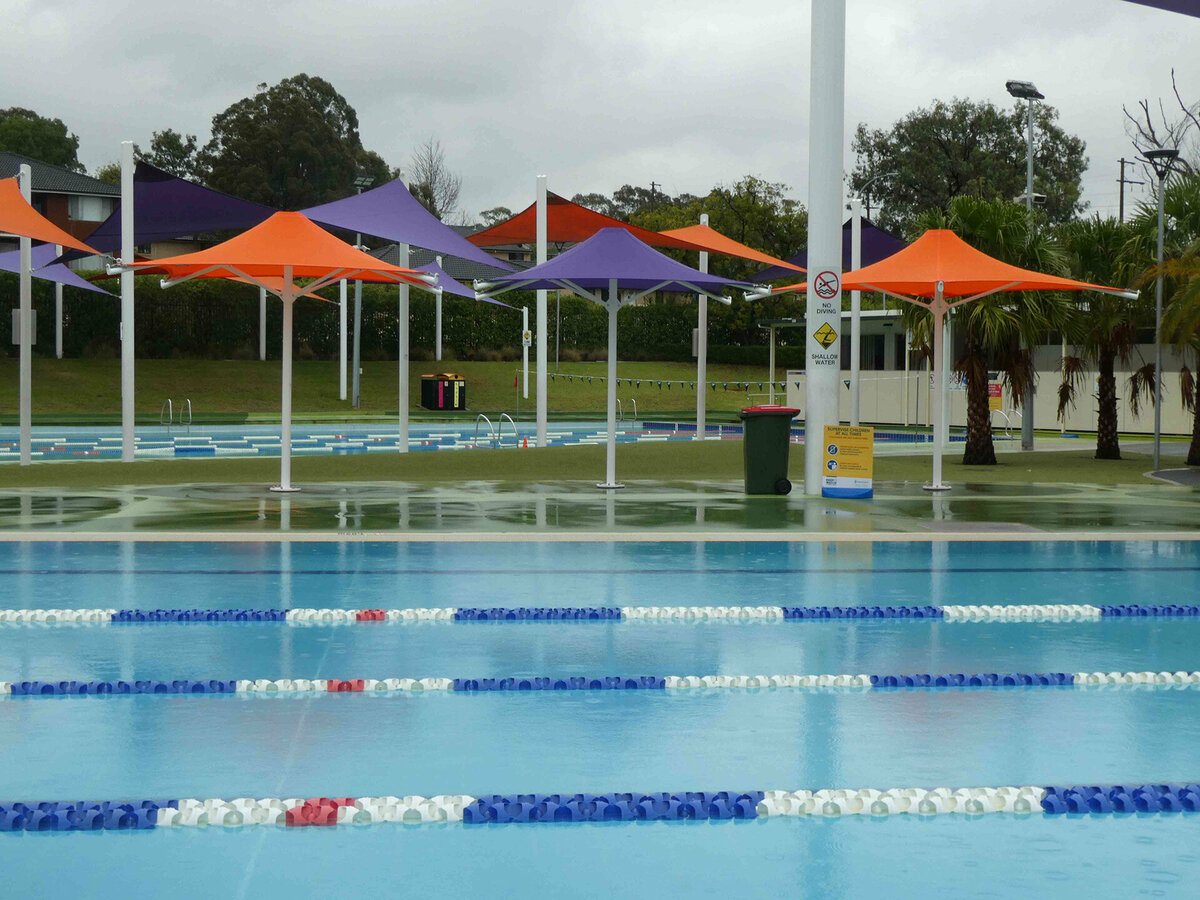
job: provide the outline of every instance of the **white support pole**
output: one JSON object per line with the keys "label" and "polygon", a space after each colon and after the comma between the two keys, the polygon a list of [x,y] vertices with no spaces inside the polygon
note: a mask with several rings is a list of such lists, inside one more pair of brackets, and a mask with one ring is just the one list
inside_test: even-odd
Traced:
{"label": "white support pole", "polygon": [[776,360],[776,328],[773,324],[769,329],[769,376],[768,401],[770,405],[774,405],[775,401],[775,382]]}
{"label": "white support pole", "polygon": [[606,306],[608,311],[607,393],[606,414],[607,435],[606,446],[606,482],[596,485],[603,489],[610,490],[622,488],[622,484],[617,483],[615,470],[616,434],[616,389],[617,367],[617,335],[619,300],[618,284],[617,279],[610,279]]}
{"label": "white support pole", "polygon": [[[406,283],[401,283],[398,287],[398,447],[398,453],[407,453],[409,449],[409,399],[410,321],[410,286]],[[408,268],[410,264],[410,246],[406,244],[398,244],[398,263],[400,267]]]}
{"label": "white support pole", "polygon": [[[19,354],[19,465],[30,465],[32,460],[31,451],[32,329],[32,240],[26,236],[19,236],[19,325],[18,330]],[[27,164],[21,164],[18,171],[20,192],[27,203],[31,198],[31,167]]]}
{"label": "white support pole", "polygon": [[347,400],[347,386],[348,362],[347,358],[348,338],[347,326],[348,282],[344,279],[339,282],[339,400]]}
{"label": "white support pole", "polygon": [[[1066,371],[1066,362],[1068,350],[1067,342],[1064,334],[1062,338],[1061,349],[1060,374],[1065,377]],[[1060,434],[1066,434],[1067,417],[1064,413],[1060,425]]]}
{"label": "white support pole", "polygon": [[[819,495],[822,481],[822,455],[819,451],[825,426],[838,424],[838,384],[840,372],[841,284],[841,245],[843,163],[846,0],[822,0],[811,4],[810,142],[809,149],[809,273],[806,303],[806,411],[805,494]],[[818,335],[827,338],[824,345]]]}
{"label": "white support pole", "polygon": [[[541,447],[547,446],[547,335],[548,327],[547,292],[539,289],[536,293],[536,404],[536,446]],[[541,174],[536,180],[535,238],[536,242],[536,264],[547,262],[547,177]]]}
{"label": "white support pole", "polygon": [[[708,300],[707,295],[701,293],[698,297],[697,330],[697,364],[696,431],[696,439],[702,441],[706,438],[707,370],[707,332]],[[702,250],[699,254],[698,270],[708,274],[709,254]],[[700,214],[700,224],[707,226],[709,222],[709,214]]]}
{"label": "white support pole", "polygon": [[[435,297],[435,357],[436,361],[441,361],[443,354],[442,338],[443,322],[443,289],[439,284],[434,291]],[[442,257],[437,255],[436,261],[439,268],[442,264]]]}
{"label": "white support pole", "polygon": [[[851,291],[850,381],[850,425],[855,426],[860,425],[860,382],[861,360],[861,291]],[[851,214],[851,270],[858,270],[861,266],[861,229],[863,208],[861,199],[853,198],[849,201]]]}
{"label": "white support pole", "polygon": [[910,374],[911,336],[910,332],[906,327],[904,338],[904,416],[903,423],[906,428],[910,423],[909,408],[911,379]]}
{"label": "white support pole", "polygon": [[[135,352],[134,295],[134,271],[125,267],[120,276],[121,311],[120,324],[121,358],[122,462],[132,462],[135,457]],[[121,179],[121,262],[127,266],[134,262],[134,166],[133,143],[127,140],[121,144],[120,155]]]}
{"label": "white support pole", "polygon": [[524,338],[525,333],[528,332],[528,307],[522,307],[522,379],[523,383],[522,390],[522,399],[528,399],[528,390],[529,384],[528,373],[529,347]]}
{"label": "white support pole", "polygon": [[953,352],[953,328],[951,315],[945,313],[943,323],[943,360],[939,378],[940,402],[941,415],[940,444],[943,451],[949,449],[950,414],[949,416],[950,404],[949,389],[950,367],[946,362],[945,355]]}
{"label": "white support pole", "polygon": [[259,288],[259,355],[260,361],[265,361],[267,357],[267,292],[265,288]]}
{"label": "white support pole", "polygon": [[947,391],[947,370],[945,364],[945,330],[944,323],[946,310],[944,304],[942,286],[939,282],[931,308],[933,319],[932,329],[933,343],[933,368],[936,373],[937,393],[936,401],[932,404],[933,418],[932,440],[933,460],[932,482],[924,486],[927,491],[944,491],[950,488],[942,482],[943,428],[946,411],[945,402]]}
{"label": "white support pole", "polygon": [[281,392],[281,448],[280,483],[270,489],[276,492],[292,492],[299,490],[291,485],[292,366],[293,350],[293,311],[295,295],[295,287],[293,283],[293,270],[291,266],[285,266],[281,293],[282,307],[282,340],[281,355],[282,359]]}
{"label": "white support pole", "polygon": [[[1034,150],[1034,124],[1033,97],[1027,99],[1027,171],[1026,204],[1031,230],[1033,219]],[[1022,450],[1034,450],[1034,437],[1035,417],[1034,413],[1035,389],[1034,383],[1031,379],[1024,392],[1022,418],[1021,443]],[[1028,347],[1031,371],[1034,364],[1033,357],[1036,351],[1036,344],[1031,342]]]}
{"label": "white support pole", "polygon": [[[55,354],[57,359],[63,359],[63,287],[62,283],[55,283]],[[61,245],[55,245],[56,257],[62,255],[63,249]]]}

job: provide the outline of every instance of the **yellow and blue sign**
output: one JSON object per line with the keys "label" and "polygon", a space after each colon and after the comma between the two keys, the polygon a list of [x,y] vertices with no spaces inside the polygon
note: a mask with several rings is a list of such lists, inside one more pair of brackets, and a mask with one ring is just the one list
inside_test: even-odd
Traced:
{"label": "yellow and blue sign", "polygon": [[824,458],[822,481],[822,497],[866,499],[873,497],[873,453],[874,427],[834,426],[827,425],[824,429]]}

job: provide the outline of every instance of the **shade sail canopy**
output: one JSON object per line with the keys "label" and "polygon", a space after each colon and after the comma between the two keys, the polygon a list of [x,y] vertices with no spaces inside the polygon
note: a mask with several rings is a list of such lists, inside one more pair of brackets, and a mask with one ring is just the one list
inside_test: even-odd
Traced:
{"label": "shade sail canopy", "polygon": [[[137,162],[134,174],[134,244],[143,245],[207,232],[245,229],[263,222],[275,212],[270,207],[237,198],[172,175],[143,162]],[[121,240],[121,211],[120,206],[89,235],[89,243],[103,253],[119,252]]]}
{"label": "shade sail canopy", "polygon": [[48,220],[34,209],[22,196],[17,178],[0,179],[0,233],[7,233],[51,244],[56,244],[90,253],[96,252],[87,244],[80,241]]}
{"label": "shade sail canopy", "polygon": [[685,293],[716,293],[727,287],[749,287],[746,283],[704,273],[676,261],[649,247],[626,228],[613,227],[602,229],[586,240],[547,262],[522,272],[491,280],[484,289],[490,294],[494,289],[564,289],[579,293],[578,288],[586,290],[606,290],[615,278],[619,289],[643,291],[661,290]]}
{"label": "shade sail canopy", "polygon": [[[1002,291],[1065,290],[1091,290],[1122,295],[1127,291],[1044,274],[1006,264],[972,247],[950,230],[937,229],[926,232],[912,244],[882,261],[845,274],[840,289],[884,292],[904,299],[917,298],[932,299],[941,284],[943,298],[970,298]],[[775,289],[773,293],[804,290],[803,283]]]}
{"label": "shade sail canopy", "polygon": [[[628,231],[650,246],[703,251],[707,248],[683,239],[637,227],[586,208],[553,193],[547,193],[547,241],[556,244],[581,243],[604,228],[618,228]],[[469,236],[467,240],[479,247],[489,247],[513,244],[528,244],[536,242],[536,203],[506,220]]]}
{"label": "shade sail canopy", "polygon": [[765,254],[726,236],[705,224],[698,224],[682,228],[663,231],[660,234],[685,240],[702,247],[709,252],[736,257],[777,267],[789,272],[802,272],[806,271],[803,267]]}
{"label": "shade sail canopy", "polygon": [[[58,255],[55,246],[51,244],[40,244],[32,249],[32,270],[31,274],[33,278],[74,287],[84,290],[109,295],[109,292],[93,284],[75,273],[67,265],[52,262]],[[18,250],[0,254],[0,271],[19,274],[20,267]]]}
{"label": "shade sail canopy", "polygon": [[490,303],[508,308],[515,308],[510,305],[494,299],[484,297],[478,298],[474,289],[463,284],[449,275],[436,261],[414,267],[418,271],[437,276],[437,285],[443,292],[471,299],[479,299],[483,302]]}
{"label": "shade sail canopy", "polygon": [[1131,0],[1131,2],[1164,10],[1193,16],[1200,17],[1200,0]]}
{"label": "shade sail canopy", "polygon": [[486,253],[438,219],[413,197],[401,180],[397,179],[366,192],[304,210],[304,214],[314,221],[333,227],[375,236],[478,262],[508,271],[510,267]]}
{"label": "shade sail canopy", "polygon": [[292,278],[341,279],[426,285],[434,280],[431,276],[384,262],[338,239],[300,213],[279,211],[259,225],[216,246],[189,254],[134,263],[132,267],[165,271],[171,280],[194,278],[217,278],[246,279],[272,290],[269,279],[283,278],[285,267],[291,267]]}
{"label": "shade sail canopy", "polygon": [[[863,219],[861,224],[860,243],[860,265],[870,265],[880,261],[903,249],[906,245],[904,241],[876,226],[869,219]],[[852,221],[846,221],[842,231],[842,271],[849,271],[854,268],[852,252]],[[783,278],[791,277],[793,271],[777,266],[773,266],[755,273],[750,277],[754,281],[772,281]],[[807,267],[807,248],[799,253],[788,258],[787,262],[797,266]]]}

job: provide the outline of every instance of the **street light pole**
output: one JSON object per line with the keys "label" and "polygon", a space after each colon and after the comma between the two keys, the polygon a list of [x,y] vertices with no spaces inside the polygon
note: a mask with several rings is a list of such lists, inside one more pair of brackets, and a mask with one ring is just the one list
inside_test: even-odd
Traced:
{"label": "street light pole", "polygon": [[[1013,80],[1006,82],[1006,89],[1012,97],[1027,100],[1027,145],[1025,201],[1032,228],[1034,197],[1033,185],[1034,173],[1034,157],[1033,134],[1034,124],[1033,101],[1045,99],[1044,95],[1030,82]],[[1034,450],[1034,411],[1035,390],[1032,378],[1027,385],[1022,403],[1023,408],[1021,442],[1021,450]],[[1031,345],[1029,349],[1031,367],[1035,348]]]}
{"label": "street light pole", "polygon": [[1164,232],[1165,182],[1179,153],[1177,149],[1168,148],[1149,151],[1144,155],[1152,166],[1158,179],[1157,228],[1157,262],[1158,272],[1156,280],[1155,351],[1154,422],[1153,467],[1155,471],[1160,469],[1161,457],[1162,319],[1163,291]]}

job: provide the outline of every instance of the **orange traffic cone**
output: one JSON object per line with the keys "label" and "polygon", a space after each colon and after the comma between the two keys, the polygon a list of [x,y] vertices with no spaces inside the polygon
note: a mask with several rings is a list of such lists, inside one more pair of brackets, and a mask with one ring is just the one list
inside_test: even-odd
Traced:
{"label": "orange traffic cone", "polygon": [[523,440],[523,448],[528,448],[528,440],[527,435]]}

